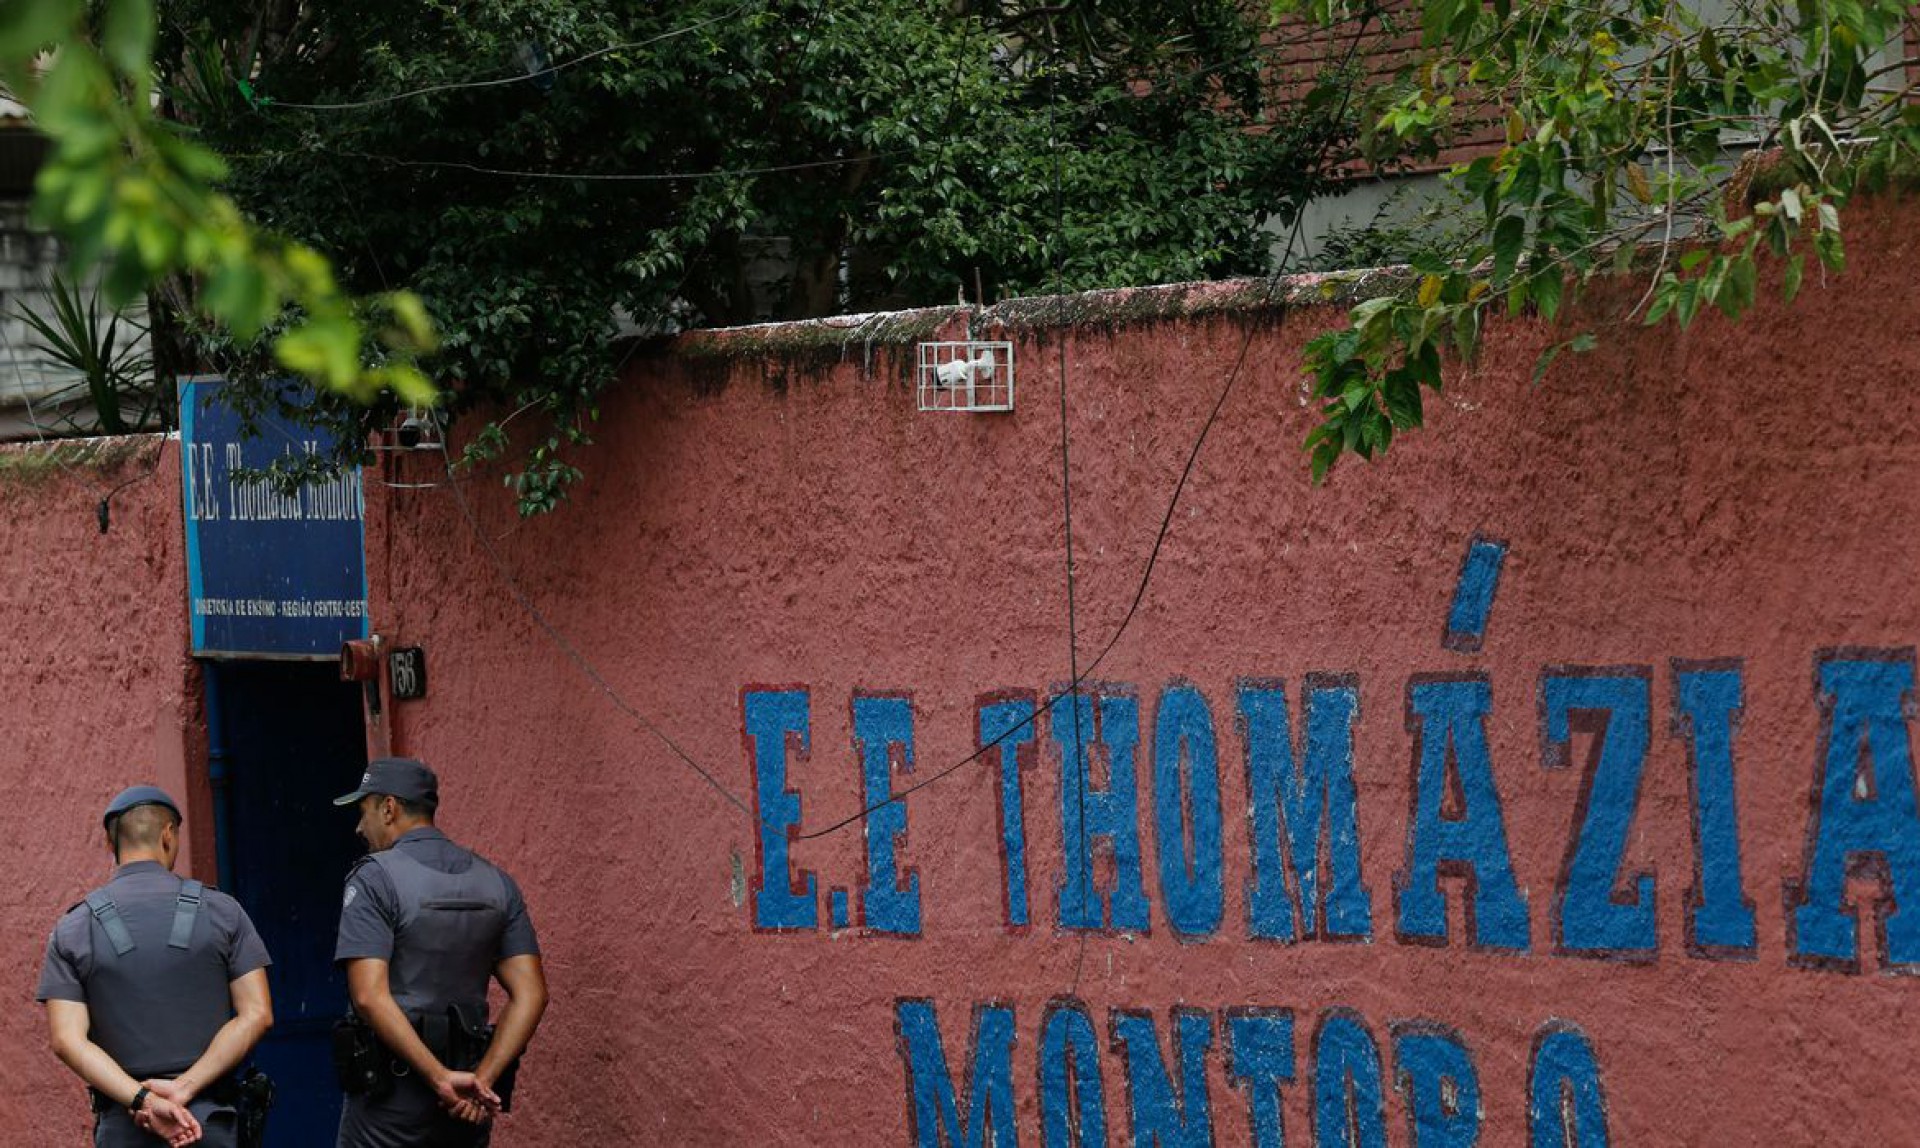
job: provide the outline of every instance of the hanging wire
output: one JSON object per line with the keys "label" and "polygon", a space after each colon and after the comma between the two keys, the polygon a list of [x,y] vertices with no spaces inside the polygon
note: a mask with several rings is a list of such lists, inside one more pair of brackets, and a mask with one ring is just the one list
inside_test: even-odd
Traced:
{"label": "hanging wire", "polygon": [[[1179,503],[1202,450],[1245,366],[1255,329],[1249,324],[1233,365],[1221,387],[1195,439],[1171,495],[1137,587],[1126,613],[1097,656],[1069,684],[1068,690],[1076,690],[1098,671],[1127,631],[1144,600]],[[977,761],[1011,737],[1031,727],[1060,703],[1067,690],[1051,695],[1035,712],[961,759],[893,795],[889,800],[863,808],[819,830],[795,835],[797,840],[809,840],[833,834],[870,816],[876,810],[932,786]],[[1266,277],[1262,307],[1272,307],[1301,233],[1305,212],[1297,212],[1274,272]],[[1349,69],[1365,29],[1374,14],[1371,8],[1359,18],[1341,70]],[[1352,84],[1348,84],[1332,120],[1342,120],[1350,104]],[[1322,147],[1320,160],[1323,167],[1331,146],[1331,138]]]}
{"label": "hanging wire", "polygon": [[[329,154],[399,167],[425,169],[444,169],[502,178],[534,180],[558,180],[604,183],[694,182],[702,180],[814,170],[923,155],[930,149],[924,145],[828,159],[782,164],[672,172],[590,172],[502,168],[458,160],[416,159],[363,151],[331,150]],[[1179,84],[1189,83],[1310,38],[1304,34],[1294,39],[1267,43],[1249,52],[1172,77],[1163,86],[1137,90],[1127,86],[1071,106],[1067,109],[1079,113],[1092,112],[1113,103],[1144,98]],[[416,92],[353,104],[325,105],[277,104],[272,106],[311,109],[340,109],[366,106],[421,93]],[[243,153],[243,159],[307,158],[313,153],[304,150]],[[472,85],[445,85],[428,91],[452,87],[509,84],[527,78],[523,76]],[[619,45],[592,55],[618,50]]]}
{"label": "hanging wire", "polygon": [[755,5],[747,3],[721,15],[641,40],[610,45],[544,68],[488,80],[452,82],[428,86],[365,100],[333,103],[300,103],[275,100],[262,101],[267,108],[282,108],[309,111],[339,111],[364,109],[443,92],[499,87],[531,82],[614,52],[643,48],[688,34],[733,19]]}
{"label": "hanging wire", "polygon": [[754,814],[743,801],[689,754],[658,724],[628,702],[546,616],[521,587],[480,525],[454,470],[453,462],[442,435],[439,447],[449,489],[471,533],[483,554],[512,597],[553,643],[617,710],[625,714],[666,747],[713,791],[751,820]]}

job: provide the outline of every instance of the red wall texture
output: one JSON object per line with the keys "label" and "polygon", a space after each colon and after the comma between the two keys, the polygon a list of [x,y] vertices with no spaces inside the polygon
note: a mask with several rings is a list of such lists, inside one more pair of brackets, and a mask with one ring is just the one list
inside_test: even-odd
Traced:
{"label": "red wall texture", "polygon": [[[861,826],[791,844],[791,872],[767,871],[764,835],[559,649],[486,559],[449,489],[392,492],[374,563],[381,628],[430,650],[433,696],[398,708],[400,742],[444,770],[447,825],[520,873],[544,933],[556,996],[505,1143],[942,1143],[938,1052],[971,1144],[1006,1089],[1022,1144],[1055,1143],[1044,1118],[1064,1112],[1063,1047],[1095,1058],[1106,1135],[1124,1143],[1137,1119],[1201,1121],[1175,1046],[1173,1009],[1186,1008],[1213,1136],[1248,1144],[1286,1049],[1284,1019],[1234,1010],[1291,1010],[1290,1082],[1277,1095],[1292,1143],[1351,1108],[1368,1125],[1373,1056],[1387,1143],[1411,1143],[1413,1111],[1432,1107],[1421,1142],[1555,1143],[1568,1113],[1593,1143],[1589,1050],[1612,1143],[1868,1143],[1901,1141],[1920,1093],[1895,1050],[1916,1019],[1911,946],[1872,927],[1916,876],[1915,821],[1905,715],[1920,612],[1908,577],[1920,560],[1913,212],[1882,204],[1853,223],[1852,268],[1787,310],[1768,304],[1737,327],[1710,316],[1686,334],[1623,325],[1533,387],[1535,354],[1560,332],[1508,321],[1381,466],[1344,465],[1326,489],[1310,490],[1298,445],[1312,424],[1298,354],[1331,308],[1122,323],[1140,301],[1082,300],[1070,329],[1016,328],[1020,404],[1012,416],[925,415],[885,352],[764,352],[819,338],[817,328],[707,336],[637,365],[607,409],[579,496],[561,515],[521,523],[485,475],[466,488],[505,572],[606,684],[751,809],[756,803],[754,706],[803,697],[808,736],[783,754],[801,835],[822,832],[863,805],[856,698],[911,697],[911,796],[896,861],[918,879],[918,935],[880,933],[863,907],[869,848]],[[1140,609],[1089,680],[1103,697],[1138,697],[1136,783],[1147,928],[1062,928],[1062,750],[1048,718],[1021,768],[1030,923],[1008,927],[998,756],[942,773],[976,749],[982,701],[1047,691],[1070,677],[1057,382],[1065,345],[1080,667],[1086,670],[1128,614],[1170,495],[1213,398],[1246,344],[1246,366],[1176,510]],[[1351,757],[1367,940],[1256,941],[1249,920],[1255,831],[1246,728],[1236,699],[1248,679],[1282,679],[1298,745],[1314,674],[1358,694]],[[1158,857],[1193,831],[1155,835],[1155,717],[1185,683],[1204,699],[1220,788],[1219,924],[1177,934]],[[1506,842],[1443,878],[1445,936],[1401,915],[1401,885],[1454,824],[1486,828],[1489,797],[1436,773],[1433,823],[1415,832],[1417,752],[1449,727],[1412,692],[1434,675],[1485,682],[1484,756],[1438,741],[1442,763],[1486,764]],[[1689,940],[1696,862],[1696,760],[1715,769],[1714,731],[1730,730],[1740,863],[1712,844],[1717,931]],[[1839,942],[1796,938],[1788,888],[1824,865],[1860,912],[1857,971],[1815,966]],[[1505,542],[1505,564],[1480,652],[1449,651],[1442,634],[1471,538]],[[1465,901],[1502,855],[1526,904],[1517,948],[1474,930]],[[1828,802],[1830,860],[1814,864],[1814,803],[1831,733],[1842,800]],[[1737,714],[1695,699],[1692,729],[1680,721],[1682,674],[1694,689],[1739,687]],[[813,895],[757,919],[755,893],[786,889],[806,870]],[[1618,697],[1604,776],[1586,777],[1601,749],[1599,696]],[[1751,904],[1753,945],[1711,946],[1745,902]],[[775,852],[786,833],[777,774],[765,808]],[[1546,745],[1553,706],[1572,707],[1570,745]],[[1868,675],[1843,687],[1820,684],[1826,663]],[[1151,1034],[1179,1107],[1160,1102]],[[831,889],[847,890],[849,926],[832,928]],[[395,477],[432,482],[435,463],[421,457]],[[1441,686],[1429,702],[1459,704],[1473,689]]]}
{"label": "red wall texture", "polygon": [[[212,881],[210,822],[197,672],[188,655],[178,456],[176,445],[146,436],[81,444],[0,447],[0,625],[10,648],[0,670],[6,720],[0,751],[6,830],[0,837],[0,865],[8,875],[0,909],[8,923],[0,992],[10,1003],[0,1016],[0,1096],[17,1121],[8,1138],[23,1144],[81,1143],[92,1124],[73,1079],[47,1050],[43,1011],[31,1002],[48,933],[58,915],[113,870],[98,818],[111,796],[125,785],[153,780],[187,803],[183,868]],[[109,529],[102,534],[96,508],[111,493]]]}
{"label": "red wall texture", "polygon": [[[394,706],[395,743],[442,771],[442,825],[517,874],[541,931],[555,998],[498,1144],[974,1144],[1063,1144],[1100,1126],[1111,1143],[1311,1143],[1357,1121],[1361,1143],[1523,1145],[1610,1144],[1903,1143],[1920,1093],[1904,1064],[1919,956],[1892,898],[1920,897],[1920,835],[1908,745],[1920,543],[1914,211],[1885,203],[1850,215],[1850,270],[1736,326],[1709,316],[1685,334],[1624,324],[1532,386],[1537,352],[1632,301],[1599,299],[1563,331],[1509,321],[1428,406],[1430,430],[1312,490],[1298,445],[1313,423],[1298,356],[1335,308],[1264,309],[1230,288],[1003,306],[980,324],[1016,341],[1020,401],[1011,416],[918,413],[899,345],[831,344],[820,325],[704,335],[636,361],[606,408],[578,495],[559,515],[520,522],[494,473],[448,485],[430,451],[391,459],[369,483],[369,563],[377,629],[428,651],[430,695]],[[16,919],[38,922],[97,871],[87,827],[117,761],[152,749],[157,712],[186,727],[176,470],[133,493],[154,536],[106,535],[21,491],[4,494],[13,546],[109,566],[103,576],[0,588],[19,641],[36,602],[62,601],[46,628],[76,634],[44,687],[16,660],[8,775],[27,798],[34,839],[10,835]],[[1078,664],[1103,716],[1085,726],[1095,807],[1137,830],[1145,921],[1108,839],[1089,829],[1100,929],[1069,928],[1083,904],[1060,894],[1075,796],[1071,720],[1016,735],[1027,923],[1011,924],[1002,757],[979,747],[982,708],[1049,697]],[[1288,942],[1272,914],[1294,908],[1300,868],[1254,857],[1308,789],[1269,786],[1282,698],[1297,759],[1353,776],[1355,835],[1318,847],[1317,933]],[[1442,641],[1471,541],[1505,546],[1480,649]],[[1211,403],[1245,349],[1244,367],[1172,517],[1145,593],[1122,633],[1170,497]],[[1058,382],[1065,361],[1078,650],[1069,654]],[[819,835],[862,808],[864,763],[884,789],[927,784],[880,819]],[[23,1035],[4,1092],[20,1103],[59,1075]],[[114,711],[147,721],[87,730],[85,664],[115,683]],[[25,999],[39,925],[8,964]],[[1132,801],[1111,796],[1137,726]],[[134,637],[152,611],[172,611],[167,637]],[[1346,758],[1338,706],[1357,700]],[[779,721],[804,713],[806,737],[782,738]]]}

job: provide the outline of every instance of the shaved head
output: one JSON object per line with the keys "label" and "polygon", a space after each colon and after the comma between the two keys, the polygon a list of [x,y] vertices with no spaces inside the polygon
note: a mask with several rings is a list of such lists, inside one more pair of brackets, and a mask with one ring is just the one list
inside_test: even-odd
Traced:
{"label": "shaved head", "polygon": [[112,841],[116,855],[129,850],[159,850],[163,830],[178,825],[179,820],[172,811],[161,805],[149,804],[136,807],[117,817],[112,827]]}

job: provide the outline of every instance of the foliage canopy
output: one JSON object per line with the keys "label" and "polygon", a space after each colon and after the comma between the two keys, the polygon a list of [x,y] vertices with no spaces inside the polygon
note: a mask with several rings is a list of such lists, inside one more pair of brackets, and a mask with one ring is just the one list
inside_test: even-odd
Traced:
{"label": "foliage canopy", "polygon": [[[0,77],[57,145],[40,183],[42,215],[71,239],[76,265],[106,260],[109,297],[123,300],[158,281],[177,325],[161,364],[263,380],[289,367],[329,388],[332,419],[360,432],[388,422],[397,403],[497,404],[544,419],[509,478],[529,514],[562,499],[626,333],[999,295],[1268,271],[1268,220],[1288,221],[1335,180],[1355,133],[1372,161],[1437,152],[1465,125],[1496,124],[1505,142],[1449,172],[1461,223],[1414,255],[1405,293],[1367,301],[1307,352],[1324,420],[1305,443],[1317,479],[1348,453],[1374,458],[1421,418],[1446,356],[1473,357],[1490,307],[1558,319],[1586,283],[1606,272],[1645,274],[1647,289],[1623,321],[1688,323],[1710,307],[1735,317],[1752,305],[1770,259],[1790,300],[1809,271],[1843,267],[1842,217],[1850,196],[1915,168],[1914,10],[1896,0],[1539,0],[1274,0],[1272,28],[1231,0],[1044,3],[952,0],[481,0],[394,5],[372,0],[172,0],[157,20],[152,0],[12,0],[0,8]],[[1335,28],[1417,23],[1420,47],[1389,90],[1356,93],[1357,71],[1328,67]],[[1779,148],[1780,163],[1744,201],[1722,194],[1733,156],[1749,147]],[[1577,329],[1541,358],[1592,348],[1600,334]],[[509,449],[498,422],[470,440],[481,455]]]}
{"label": "foliage canopy", "polygon": [[[573,461],[618,364],[616,335],[634,332],[937,303],[983,292],[991,296],[1265,272],[1269,255],[1265,221],[1290,215],[1321,190],[1353,127],[1336,99],[1337,78],[1281,68],[1261,15],[1229,0],[1098,5],[951,4],[945,0],[682,0],[653,4],[524,0],[399,5],[352,0],[257,5],[229,0],[185,0],[169,5],[161,45],[171,111],[228,164],[227,189],[251,216],[326,253],[347,289],[367,295],[402,288],[423,298],[443,341],[427,367],[460,405],[485,400],[544,417],[513,477],[524,512],[551,509],[577,474]],[[482,450],[506,449],[497,424],[474,439]],[[353,417],[371,425],[391,416],[378,407]]]}
{"label": "foliage canopy", "polygon": [[[1842,212],[1853,195],[1914,173],[1920,154],[1920,107],[1915,104],[1915,8],[1897,0],[1733,0],[1709,5],[1660,0],[1422,0],[1406,12],[1419,19],[1421,51],[1367,115],[1366,134],[1378,153],[1432,152],[1464,123],[1493,121],[1502,130],[1504,145],[1453,166],[1447,178],[1465,223],[1454,242],[1415,254],[1409,289],[1353,308],[1348,328],[1315,338],[1307,352],[1323,419],[1305,443],[1317,479],[1347,453],[1376,458],[1399,432],[1422,425],[1422,391],[1440,388],[1443,356],[1473,357],[1489,310],[1499,306],[1552,320],[1598,274],[1644,274],[1647,287],[1620,322],[1689,324],[1710,307],[1736,318],[1755,304],[1762,261],[1778,261],[1784,298],[1795,298],[1813,261],[1827,272],[1843,268]],[[1741,198],[1729,199],[1727,180],[1737,155],[1753,149],[1779,149],[1778,161]],[[1323,23],[1345,15],[1336,0],[1280,0],[1275,11]],[[1562,351],[1589,351],[1600,334],[1585,328],[1567,332],[1536,364],[1536,381]]]}

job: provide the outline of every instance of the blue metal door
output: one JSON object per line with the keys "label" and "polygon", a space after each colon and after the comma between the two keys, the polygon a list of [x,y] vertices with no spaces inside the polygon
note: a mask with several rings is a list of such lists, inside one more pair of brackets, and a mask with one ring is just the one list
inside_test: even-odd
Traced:
{"label": "blue metal door", "polygon": [[365,849],[353,831],[354,812],[334,807],[330,799],[354,788],[367,762],[358,687],[340,681],[334,663],[245,661],[212,663],[206,666],[216,804],[224,804],[221,849],[222,883],[249,912],[274,960],[270,975],[275,1023],[253,1060],[276,1081],[278,1094],[266,1137],[268,1148],[330,1148],[334,1143],[341,1098],[330,1063],[330,1027],[346,1010],[345,982],[331,960],[345,873]]}

